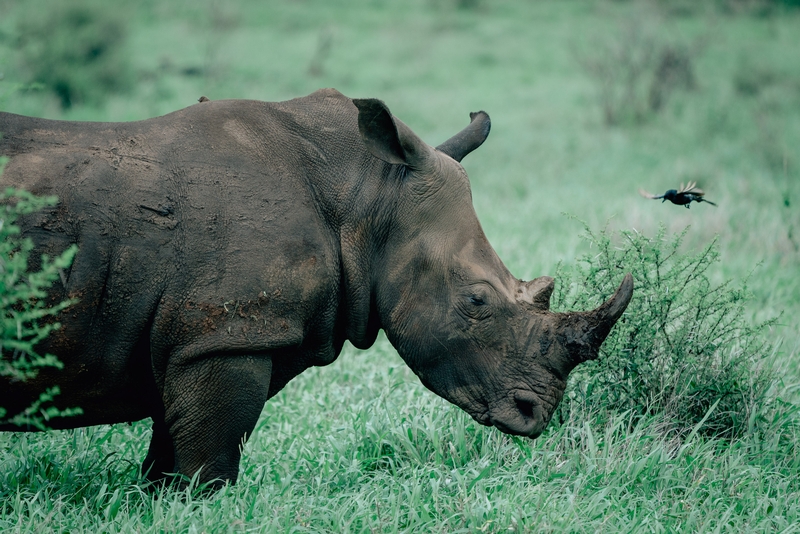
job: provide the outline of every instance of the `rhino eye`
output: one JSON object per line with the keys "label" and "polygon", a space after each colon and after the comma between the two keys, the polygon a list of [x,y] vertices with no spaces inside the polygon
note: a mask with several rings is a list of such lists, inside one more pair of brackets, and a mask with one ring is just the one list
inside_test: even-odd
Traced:
{"label": "rhino eye", "polygon": [[485,302],[481,297],[474,295],[473,295],[469,297],[470,303],[477,306],[481,306],[485,304]]}
{"label": "rhino eye", "polygon": [[473,320],[482,320],[486,319],[492,315],[491,296],[486,293],[483,288],[471,288],[458,299],[456,307],[464,317]]}

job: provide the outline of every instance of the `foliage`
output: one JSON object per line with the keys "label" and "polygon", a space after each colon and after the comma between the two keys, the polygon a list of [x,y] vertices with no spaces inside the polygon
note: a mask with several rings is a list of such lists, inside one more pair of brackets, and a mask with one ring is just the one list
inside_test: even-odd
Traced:
{"label": "foliage", "polygon": [[21,69],[27,73],[27,82],[42,84],[57,95],[62,107],[66,109],[76,104],[83,103],[96,105],[102,103],[109,92],[123,92],[130,84],[132,77],[129,55],[125,53],[126,39],[126,27],[119,10],[115,5],[91,0],[74,0],[47,5],[44,16],[40,10],[32,9],[19,21],[17,46],[21,60]]}
{"label": "foliage", "polygon": [[786,11],[800,7],[800,0],[725,0],[719,3],[723,11],[736,14],[741,13],[764,17],[778,15],[785,13]]}
{"label": "foliage", "polygon": [[[29,254],[34,245],[29,238],[20,238],[16,222],[19,216],[31,213],[56,202],[55,197],[37,197],[25,191],[8,188],[0,196],[0,308],[3,312],[0,316],[0,376],[8,377],[12,380],[25,380],[35,377],[38,370],[44,367],[59,367],[63,365],[51,354],[37,354],[36,345],[60,325],[50,319],[75,301],[66,300],[51,306],[46,302],[47,290],[71,263],[78,247],[73,245],[56,258],[42,257],[40,271],[30,272],[28,268]],[[22,413],[9,414],[0,406],[0,421],[21,425],[30,425],[43,429],[47,420],[53,417],[70,415],[77,410],[61,411],[53,407],[43,408],[60,391],[55,387],[44,391],[36,402]]]}
{"label": "foliage", "polygon": [[745,280],[737,286],[731,280],[716,285],[710,281],[711,269],[720,260],[716,238],[695,254],[682,254],[680,248],[689,228],[669,238],[663,225],[653,238],[634,231],[620,231],[621,244],[615,245],[611,232],[592,232],[587,225],[585,237],[595,251],[572,269],[565,269],[558,275],[562,282],[554,296],[554,306],[560,309],[588,309],[596,306],[598,296],[611,294],[620,272],[632,272],[635,280],[634,295],[625,313],[602,347],[599,358],[576,369],[571,377],[572,385],[561,408],[562,417],[577,409],[583,416],[590,405],[617,412],[628,411],[641,415],[663,414],[669,431],[684,435],[702,424],[701,433],[734,439],[753,429],[754,422],[773,401],[770,392],[775,378],[769,369],[778,349],[765,335],[766,329],[777,324],[777,318],[754,324],[747,322],[745,305],[751,297]]}
{"label": "foliage", "polygon": [[619,30],[593,42],[591,48],[577,53],[578,61],[594,83],[597,97],[602,109],[604,121],[608,126],[631,122],[640,123],[664,108],[671,95],[678,90],[693,91],[697,86],[694,66],[701,49],[699,42],[692,44],[677,42],[670,43],[657,29],[656,16],[648,10],[639,9],[627,16],[619,18]]}

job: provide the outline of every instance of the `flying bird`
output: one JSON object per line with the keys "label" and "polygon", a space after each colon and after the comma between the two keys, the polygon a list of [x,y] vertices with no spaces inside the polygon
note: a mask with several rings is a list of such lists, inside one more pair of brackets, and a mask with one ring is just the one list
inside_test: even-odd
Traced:
{"label": "flying bird", "polygon": [[643,197],[651,199],[662,199],[662,203],[667,200],[677,205],[684,205],[688,210],[692,201],[699,202],[705,202],[717,207],[715,203],[703,198],[705,193],[702,189],[696,187],[696,182],[690,182],[684,187],[682,182],[679,190],[672,189],[668,190],[662,195],[654,195],[640,188],[639,192]]}

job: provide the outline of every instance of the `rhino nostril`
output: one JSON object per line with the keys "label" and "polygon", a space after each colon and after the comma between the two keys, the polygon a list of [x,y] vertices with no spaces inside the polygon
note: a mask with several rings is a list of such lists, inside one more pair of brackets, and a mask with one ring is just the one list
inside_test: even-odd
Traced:
{"label": "rhino nostril", "polygon": [[524,417],[529,418],[534,418],[534,403],[529,400],[515,396],[515,400],[516,406],[519,411]]}

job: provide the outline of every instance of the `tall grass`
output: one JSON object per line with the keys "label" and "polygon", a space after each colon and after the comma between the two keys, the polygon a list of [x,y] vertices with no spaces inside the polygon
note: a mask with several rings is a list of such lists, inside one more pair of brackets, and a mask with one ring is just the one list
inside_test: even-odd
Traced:
{"label": "tall grass", "polygon": [[[663,417],[617,413],[598,426],[591,419],[551,428],[536,441],[512,438],[479,426],[464,413],[424,391],[384,340],[370,353],[348,350],[332,368],[311,371],[268,404],[255,436],[246,447],[240,482],[211,497],[197,498],[186,492],[147,493],[135,482],[136,462],[145,451],[146,425],[90,428],[50,435],[15,435],[0,465],[3,510],[0,525],[4,531],[93,530],[108,532],[250,531],[277,532],[411,532],[537,531],[663,531],[690,530],[793,531],[800,516],[796,428],[785,419],[770,422],[768,433],[749,434],[733,442],[703,438],[698,431],[677,441],[662,433]],[[332,373],[339,380],[324,386]]]}

